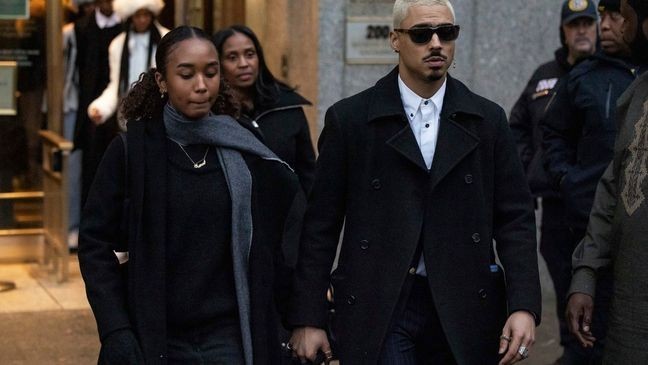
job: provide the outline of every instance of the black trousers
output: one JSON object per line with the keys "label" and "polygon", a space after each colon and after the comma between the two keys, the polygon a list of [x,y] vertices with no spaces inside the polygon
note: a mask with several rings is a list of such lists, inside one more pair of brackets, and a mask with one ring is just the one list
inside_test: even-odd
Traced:
{"label": "black trousers", "polygon": [[570,286],[572,271],[571,259],[573,251],[580,239],[575,237],[580,234],[571,232],[566,222],[565,215],[565,208],[562,199],[558,198],[543,198],[542,203],[543,208],[541,222],[540,251],[545,261],[554,286],[556,297],[556,308],[560,331],[560,341],[562,346],[570,346],[574,340],[571,336],[568,329],[565,317],[565,313],[567,301],[566,296]]}
{"label": "black trousers", "polygon": [[543,209],[540,244],[540,251],[546,262],[548,270],[554,285],[556,296],[556,307],[560,333],[560,342],[564,349],[560,365],[595,365],[601,363],[607,328],[607,322],[612,290],[612,277],[610,272],[604,271],[598,273],[595,306],[592,321],[593,334],[597,339],[593,348],[584,349],[578,341],[569,331],[565,316],[566,307],[568,301],[567,294],[570,285],[572,273],[572,265],[571,260],[574,249],[585,235],[585,231],[581,229],[568,228],[565,217],[565,208],[561,199],[551,198],[543,198]]}
{"label": "black trousers", "polygon": [[399,304],[392,320],[392,324],[382,349],[379,362],[380,365],[393,365],[456,364],[436,312],[428,284],[427,278],[416,275],[410,275],[403,290]]}

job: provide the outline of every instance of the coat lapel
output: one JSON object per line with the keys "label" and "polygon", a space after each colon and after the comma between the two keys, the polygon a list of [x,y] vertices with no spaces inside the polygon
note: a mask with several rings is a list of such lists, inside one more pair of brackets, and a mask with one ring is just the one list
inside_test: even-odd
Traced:
{"label": "coat lapel", "polygon": [[427,167],[424,160],[417,142],[410,126],[407,124],[391,138],[386,142],[400,154],[408,160],[427,172]]}
{"label": "coat lapel", "polygon": [[467,122],[471,120],[482,120],[483,118],[479,110],[473,107],[475,103],[471,98],[468,89],[459,82],[448,76],[444,101],[440,118],[440,125],[436,148],[431,170],[431,190],[463,159],[470,153],[477,148],[480,140],[478,136],[467,128]]}
{"label": "coat lapel", "polygon": [[405,114],[398,85],[398,68],[396,67],[386,76],[377,82],[375,87],[373,97],[368,107],[368,121],[371,122],[388,119],[392,124],[395,120],[397,124],[397,131],[385,142],[403,157],[417,166],[427,172],[427,168],[419,147]]}
{"label": "coat lapel", "polygon": [[135,185],[133,190],[134,206],[139,207],[139,211],[135,212],[138,224],[136,234],[135,256],[131,258],[134,264],[129,266],[129,276],[134,276],[131,281],[132,289],[137,295],[130,295],[139,324],[146,324],[146,328],[139,328],[140,333],[156,334],[143,343],[145,352],[155,358],[160,354],[165,352],[166,320],[166,306],[159,303],[160,299],[164,300],[166,293],[165,263],[166,257],[166,207],[167,203],[166,190],[166,162],[167,158],[165,133],[163,122],[150,120],[138,125],[129,126],[129,133],[136,132],[141,138],[132,139],[140,145],[129,144],[129,155],[132,151],[138,155],[132,157],[136,162],[131,170],[136,182],[144,182]]}
{"label": "coat lapel", "polygon": [[[460,82],[448,76],[444,101],[440,118],[440,125],[435,154],[430,172],[432,179],[432,189],[440,181],[465,157],[479,145],[479,137],[465,126],[467,121],[475,119],[479,120],[483,119],[482,113],[475,106],[475,101],[471,100],[470,91]],[[419,147],[404,111],[398,86],[398,68],[396,67],[386,76],[376,83],[372,100],[369,104],[368,121],[372,122],[387,119],[398,123],[397,131],[385,142],[406,159],[427,172],[427,168]]]}
{"label": "coat lapel", "polygon": [[148,122],[146,128],[147,137],[145,140],[145,179],[144,202],[148,207],[144,213],[144,219],[146,223],[151,225],[145,228],[152,239],[150,244],[154,244],[161,247],[156,249],[164,253],[166,228],[166,205],[167,201],[166,190],[166,159],[167,161],[165,130],[162,122]]}

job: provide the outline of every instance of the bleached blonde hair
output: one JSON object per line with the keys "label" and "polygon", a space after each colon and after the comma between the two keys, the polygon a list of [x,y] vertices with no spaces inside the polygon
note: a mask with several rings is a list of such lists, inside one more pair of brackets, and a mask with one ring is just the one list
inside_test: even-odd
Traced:
{"label": "bleached blonde hair", "polygon": [[407,14],[408,9],[413,6],[432,6],[436,5],[445,6],[449,9],[452,15],[453,20],[456,22],[456,18],[454,9],[452,5],[449,0],[396,0],[394,4],[393,11],[393,28],[399,28],[401,23],[405,18]]}

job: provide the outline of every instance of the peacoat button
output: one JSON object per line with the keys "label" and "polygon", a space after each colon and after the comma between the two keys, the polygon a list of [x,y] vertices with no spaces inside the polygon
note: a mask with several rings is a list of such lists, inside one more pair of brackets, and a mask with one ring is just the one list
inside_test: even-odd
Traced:
{"label": "peacoat button", "polygon": [[466,176],[465,174],[464,180],[466,184],[472,184],[473,182],[473,176],[471,174],[467,174]]}
{"label": "peacoat button", "polygon": [[347,304],[352,305],[354,305],[356,302],[356,297],[352,295],[349,295],[347,299]]}
{"label": "peacoat button", "polygon": [[487,297],[487,293],[485,289],[480,289],[478,292],[480,298],[482,299],[486,299]]}
{"label": "peacoat button", "polygon": [[369,241],[364,239],[362,240],[360,240],[360,248],[363,250],[367,250],[369,247]]}
{"label": "peacoat button", "polygon": [[456,113],[452,113],[451,116],[452,119],[455,119],[457,115]]}
{"label": "peacoat button", "polygon": [[373,189],[378,190],[382,188],[381,183],[379,179],[374,179],[371,183]]}
{"label": "peacoat button", "polygon": [[475,233],[471,236],[474,243],[479,243],[481,240],[480,234],[479,233]]}
{"label": "peacoat button", "polygon": [[412,275],[416,274],[416,269],[417,268],[413,267],[409,269],[408,272],[411,276]]}

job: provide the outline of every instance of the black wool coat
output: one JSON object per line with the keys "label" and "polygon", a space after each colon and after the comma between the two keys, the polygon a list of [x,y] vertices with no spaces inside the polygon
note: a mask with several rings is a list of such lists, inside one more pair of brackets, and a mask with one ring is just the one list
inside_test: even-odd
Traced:
{"label": "black wool coat", "polygon": [[315,166],[315,156],[308,123],[303,107],[312,104],[296,92],[288,89],[280,88],[277,101],[270,103],[256,106],[253,115],[242,118],[242,123],[250,129],[255,129],[261,140],[279,157],[290,165],[295,171],[305,192],[309,191],[312,184]]}
{"label": "black wool coat", "polygon": [[[449,77],[441,114],[439,135],[431,170],[427,169],[405,114],[398,89],[396,68],[373,87],[333,105],[326,114],[326,124],[319,142],[320,153],[304,223],[289,321],[291,325],[325,327],[327,322],[326,290],[330,280],[333,284],[336,315],[331,325],[337,340],[337,353],[343,364],[376,364],[396,306],[419,242],[423,242],[429,285],[445,333],[458,364],[496,364],[500,335],[508,313],[525,309],[540,319],[541,303],[537,261],[533,203],[503,110],[495,104],[473,93],[459,81]],[[330,274],[343,222],[344,230],[337,268],[332,278]],[[496,265],[493,239],[506,275]]]}
{"label": "black wool coat", "polygon": [[[125,193],[124,146],[120,138],[115,139],[107,151],[97,174],[83,213],[80,231],[79,259],[88,297],[97,322],[99,334],[102,339],[115,330],[129,327],[135,333],[148,364],[166,364],[166,299],[165,282],[166,172],[165,130],[162,121],[148,121],[128,123],[128,187]],[[291,209],[299,210],[304,201],[296,175],[282,164],[243,154],[252,176],[252,203],[253,237],[248,261],[249,271],[250,311],[254,364],[280,364],[285,357],[280,347],[281,315],[285,310],[292,271],[284,265],[281,247],[285,229],[284,224]],[[128,274],[125,279],[112,250],[123,251],[124,240],[129,251]],[[122,214],[127,214],[127,224],[123,224]]]}

